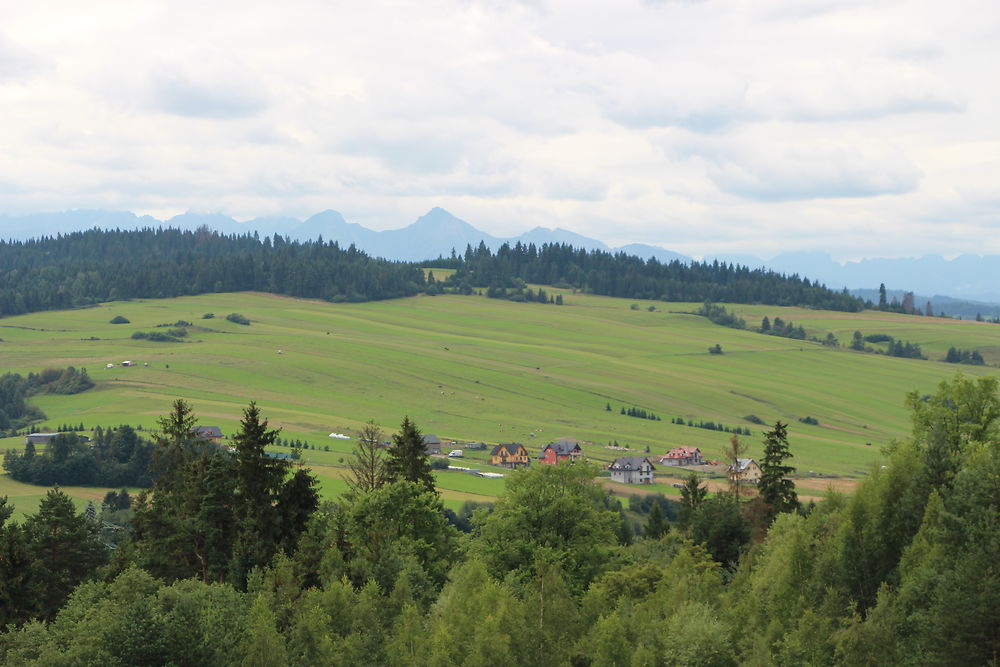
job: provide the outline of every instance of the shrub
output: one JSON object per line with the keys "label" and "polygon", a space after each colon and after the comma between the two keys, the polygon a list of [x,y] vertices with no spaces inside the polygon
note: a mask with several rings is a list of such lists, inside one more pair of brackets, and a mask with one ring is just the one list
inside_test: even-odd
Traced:
{"label": "shrub", "polygon": [[231,322],[242,325],[250,325],[250,320],[241,314],[237,313],[232,313],[228,315],[227,314],[226,319]]}
{"label": "shrub", "polygon": [[712,347],[708,348],[708,353],[715,355],[719,355],[724,354],[720,344],[717,344]]}
{"label": "shrub", "polygon": [[211,319],[215,317],[214,313],[206,313],[202,315],[202,319]]}
{"label": "shrub", "polygon": [[755,424],[763,425],[765,422],[759,417],[754,414],[750,414],[743,417],[744,420]]}
{"label": "shrub", "polygon": [[127,324],[131,321],[120,315],[118,315],[109,321],[112,324]]}
{"label": "shrub", "polygon": [[799,421],[805,424],[812,425],[819,425],[819,421],[811,416],[805,416],[807,417],[800,418]]}

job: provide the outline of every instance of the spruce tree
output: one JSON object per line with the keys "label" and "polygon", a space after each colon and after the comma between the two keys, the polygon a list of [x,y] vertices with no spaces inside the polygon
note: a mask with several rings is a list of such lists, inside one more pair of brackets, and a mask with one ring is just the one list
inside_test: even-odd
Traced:
{"label": "spruce tree", "polygon": [[435,492],[435,487],[429,460],[420,430],[406,415],[400,427],[400,432],[392,436],[393,444],[386,462],[386,471],[389,481],[409,481],[419,484],[431,492]]}
{"label": "spruce tree", "polygon": [[794,467],[785,464],[786,460],[792,457],[787,440],[787,425],[777,420],[773,428],[765,433],[764,454],[761,464],[761,476],[758,486],[759,494],[762,500],[770,506],[772,517],[778,513],[796,511],[799,505],[794,483],[788,476],[796,471]]}
{"label": "spruce tree", "polygon": [[644,528],[644,536],[649,539],[658,539],[671,530],[669,524],[663,516],[659,500],[654,500]]}

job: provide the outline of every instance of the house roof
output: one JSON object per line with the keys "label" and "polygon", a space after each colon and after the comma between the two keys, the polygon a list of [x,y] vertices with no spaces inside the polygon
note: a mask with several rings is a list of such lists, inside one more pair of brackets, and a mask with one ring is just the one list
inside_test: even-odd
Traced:
{"label": "house roof", "polygon": [[579,441],[567,439],[560,440],[548,443],[542,450],[543,455],[547,449],[553,449],[558,456],[569,456],[575,452],[579,452],[582,451],[579,445]]}
{"label": "house roof", "polygon": [[730,470],[734,469],[739,472],[744,471],[749,468],[751,464],[756,465],[753,459],[747,458],[738,458],[736,464],[730,466]]}
{"label": "house roof", "polygon": [[517,455],[522,448],[523,450],[523,445],[516,443],[501,443],[494,447],[491,453],[491,457],[500,454],[501,450],[505,448],[509,455]]}
{"label": "house roof", "polygon": [[649,461],[648,457],[636,456],[622,457],[615,460],[609,467],[610,470],[623,471],[636,471],[641,470],[644,462],[649,464],[651,470],[655,470],[655,466]]}
{"label": "house roof", "polygon": [[196,426],[191,429],[191,433],[203,438],[219,438],[223,437],[221,430],[218,426]]}

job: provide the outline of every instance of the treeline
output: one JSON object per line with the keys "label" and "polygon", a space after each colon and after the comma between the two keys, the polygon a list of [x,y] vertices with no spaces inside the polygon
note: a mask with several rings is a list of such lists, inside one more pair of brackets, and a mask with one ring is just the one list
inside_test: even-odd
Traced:
{"label": "treeline", "polygon": [[806,333],[803,325],[795,326],[792,321],[785,321],[780,317],[776,316],[772,324],[766,315],[762,320],[759,331],[764,334],[800,340],[806,340]]}
{"label": "treeline", "polygon": [[[876,334],[865,337],[860,331],[855,331],[849,348],[853,350],[904,358],[908,358],[926,360],[927,358],[923,353],[919,344],[898,340],[886,334]],[[864,345],[866,340],[873,342],[886,342],[887,346],[885,350]]]}
{"label": "treeline", "polygon": [[[97,531],[55,490],[23,524],[6,523],[0,531],[8,558],[0,560],[0,623],[17,623],[0,635],[0,664],[425,665],[992,665],[1000,655],[1000,553],[1000,396],[996,377],[968,379],[958,375],[929,396],[914,392],[905,397],[914,424],[911,438],[891,446],[850,498],[831,491],[823,502],[801,505],[795,493],[785,424],[765,432],[761,482],[754,491],[734,481],[729,492],[710,494],[694,474],[683,483],[675,522],[669,506],[652,500],[640,537],[623,530],[622,510],[594,480],[595,468],[586,464],[535,467],[512,474],[495,505],[461,513],[471,532],[464,536],[446,520],[416,427],[407,419],[387,451],[376,426],[358,438],[348,493],[318,507],[301,506],[303,520],[287,534],[279,478],[266,472],[264,458],[244,452],[231,467],[194,455],[168,484],[158,478],[152,495],[138,500],[133,530],[111,559],[91,537]],[[253,442],[267,442],[269,431],[246,420],[241,432]],[[157,444],[168,462],[177,445],[169,436]],[[746,446],[734,435],[726,458],[744,455]],[[51,535],[69,536],[68,544],[45,540]]]}
{"label": "treeline", "polygon": [[[736,426],[729,426],[722,423],[717,423],[711,420],[707,421],[702,420],[696,421],[692,419],[685,420],[683,417],[671,418],[671,424],[682,425],[710,430],[718,431],[740,435],[751,435],[752,433],[748,427]],[[754,422],[758,424],[763,422]]]}
{"label": "treeline", "polygon": [[44,413],[37,408],[28,404],[27,399],[32,395],[40,393],[63,394],[75,394],[86,390],[94,386],[85,369],[77,369],[71,366],[65,369],[48,368],[38,373],[29,373],[27,378],[15,373],[6,373],[0,376],[0,435],[11,435],[35,421],[45,419]]}
{"label": "treeline", "polygon": [[985,365],[985,360],[978,350],[966,350],[958,349],[954,347],[950,347],[945,357],[944,361],[948,363],[955,363],[973,365]]}
{"label": "treeline", "polygon": [[0,241],[0,316],[45,310],[71,308],[106,301],[134,298],[160,298],[214,292],[257,291],[335,301],[364,301],[414,295],[424,287],[423,272],[414,265],[374,259],[353,247],[342,249],[337,243],[288,241],[277,235],[260,239],[256,235],[226,236],[203,229],[194,232],[171,229],[147,229],[136,231],[93,230],[29,241]]}
{"label": "treeline", "polygon": [[45,486],[57,485],[121,487],[125,486],[148,487],[152,484],[150,464],[155,446],[152,442],[143,438],[129,425],[104,429],[97,426],[89,440],[75,433],[62,433],[50,439],[44,451],[38,452],[34,444],[27,442],[23,451],[9,450],[4,454],[3,467],[16,481]]}
{"label": "treeline", "polygon": [[751,303],[807,307],[854,312],[860,311],[865,304],[845,291],[835,292],[807,279],[715,261],[686,263],[675,261],[665,264],[653,259],[646,260],[625,254],[577,249],[565,244],[525,245],[519,242],[513,246],[505,244],[494,253],[482,243],[475,249],[468,245],[464,254],[436,261],[434,265],[455,269],[454,273],[439,284],[458,292],[470,293],[477,288],[513,288],[520,282],[583,290],[591,293],[616,297],[669,301]]}

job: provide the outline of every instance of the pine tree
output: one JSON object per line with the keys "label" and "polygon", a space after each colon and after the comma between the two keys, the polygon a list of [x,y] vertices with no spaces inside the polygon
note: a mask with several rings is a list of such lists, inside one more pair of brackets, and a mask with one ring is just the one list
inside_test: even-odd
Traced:
{"label": "pine tree", "polygon": [[784,512],[797,511],[799,504],[794,483],[788,476],[796,471],[794,467],[784,464],[787,459],[792,458],[787,441],[787,425],[777,420],[773,428],[765,433],[764,454],[761,464],[761,476],[758,486],[760,498],[770,506],[772,516]]}
{"label": "pine tree", "polygon": [[37,513],[28,517],[24,524],[28,552],[34,561],[33,573],[39,585],[38,609],[43,617],[51,618],[64,603],[72,590],[81,582],[90,576],[107,560],[108,552],[99,539],[96,524],[77,514],[72,499],[56,487],[50,490],[41,502]]}
{"label": "pine tree", "polygon": [[398,481],[403,480],[417,483],[432,492],[436,492],[432,472],[421,432],[409,418],[405,416],[400,428],[400,432],[393,435],[393,446],[390,450],[386,465],[387,476],[390,481]]}
{"label": "pine tree", "polygon": [[670,528],[669,524],[663,516],[659,500],[654,500],[644,528],[644,536],[649,539],[658,539],[667,533]]}

